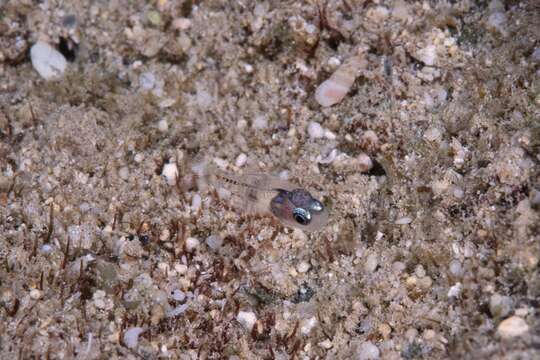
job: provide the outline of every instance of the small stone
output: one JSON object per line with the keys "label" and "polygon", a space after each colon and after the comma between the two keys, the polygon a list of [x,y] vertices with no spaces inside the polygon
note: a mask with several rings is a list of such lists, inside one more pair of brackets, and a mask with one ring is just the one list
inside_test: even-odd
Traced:
{"label": "small stone", "polygon": [[239,311],[239,312],[236,318],[238,322],[244,326],[248,331],[251,331],[253,327],[257,320],[255,313],[248,311]]}
{"label": "small stone", "polygon": [[176,271],[179,275],[183,275],[187,273],[188,267],[186,265],[177,263],[177,264],[174,265],[175,272]]}
{"label": "small stone", "polygon": [[182,291],[177,289],[171,292],[171,298],[176,301],[181,301],[185,300],[186,296],[186,294]]}
{"label": "small stone", "polygon": [[356,359],[359,360],[372,360],[379,359],[380,355],[380,352],[376,345],[369,341],[360,344],[357,348],[356,355]]}
{"label": "small stone", "polygon": [[373,165],[373,161],[371,159],[368,155],[364,153],[361,153],[357,156],[356,160],[360,172],[364,173],[367,172],[372,169]]}
{"label": "small stone", "polygon": [[168,163],[163,166],[162,174],[165,178],[168,185],[173,186],[175,185],[177,180],[178,174],[178,169],[176,163],[172,162]]}
{"label": "small stone", "polygon": [[449,269],[452,275],[457,276],[461,276],[462,274],[462,266],[460,261],[456,260],[452,260],[450,264]]}
{"label": "small stone", "polygon": [[152,90],[155,86],[157,81],[155,75],[151,72],[146,72],[142,74],[141,74],[139,78],[139,84],[142,89],[147,90]]}
{"label": "small stone", "polygon": [[186,250],[189,252],[191,252],[198,248],[200,244],[200,241],[196,238],[192,237],[188,237],[186,240]]}
{"label": "small stone", "polygon": [[378,329],[380,333],[385,339],[389,338],[389,336],[392,330],[390,326],[391,325],[385,324],[387,323],[383,323],[378,326]]}
{"label": "small stone", "polygon": [[217,251],[223,244],[223,238],[217,235],[211,235],[206,239],[206,243],[212,250]]}
{"label": "small stone", "polygon": [[195,212],[199,211],[202,205],[202,200],[201,196],[197,193],[195,193],[192,198],[191,209]]}
{"label": "small stone", "polygon": [[164,133],[168,131],[169,128],[168,123],[166,119],[161,119],[158,123],[158,129],[159,131]]}
{"label": "small stone", "polygon": [[428,66],[434,66],[437,60],[437,50],[435,46],[433,45],[429,45],[422,49],[418,50],[416,54],[416,58],[423,63]]}
{"label": "small stone", "polygon": [[412,222],[412,218],[408,217],[404,217],[397,219],[395,222],[396,225],[406,225],[411,223]]}
{"label": "small stone", "polygon": [[311,138],[314,139],[322,138],[324,135],[324,130],[320,124],[316,122],[313,121],[309,123],[308,128],[308,133]]}
{"label": "small stone", "polygon": [[42,296],[42,291],[41,291],[37,289],[32,289],[30,292],[30,297],[34,300],[39,300]]}
{"label": "small stone", "polygon": [[513,306],[512,298],[498,294],[493,294],[490,299],[489,308],[491,313],[493,317],[499,318],[503,318],[509,315],[512,310]]}
{"label": "small stone", "polygon": [[39,75],[46,80],[57,78],[63,74],[67,66],[67,62],[64,56],[58,51],[45,42],[38,42],[33,45],[30,51],[31,62],[34,68],[39,74]]}
{"label": "small stone", "polygon": [[305,336],[309,335],[309,334],[313,328],[314,328],[317,323],[317,321],[316,317],[311,317],[307,319],[303,319],[300,323],[300,332]]}
{"label": "small stone", "polygon": [[517,316],[513,316],[506,319],[500,323],[497,329],[497,332],[501,338],[506,339],[517,337],[521,336],[525,334],[529,331],[529,327],[525,320]]}
{"label": "small stone", "polygon": [[235,166],[240,167],[244,166],[246,164],[247,160],[247,155],[243,153],[242,153],[238,155],[235,162]]}
{"label": "small stone", "polygon": [[364,269],[367,273],[371,273],[375,271],[378,265],[378,260],[377,255],[372,253],[373,254],[368,255],[367,259],[365,261],[364,265]]}
{"label": "small stone", "polygon": [[128,180],[129,178],[129,168],[126,166],[119,168],[119,177],[123,180]]}
{"label": "small stone", "polygon": [[190,28],[192,23],[190,19],[186,18],[178,18],[174,20],[173,19],[172,25],[173,29],[178,30],[186,30]]}
{"label": "small stone", "polygon": [[310,264],[304,260],[297,265],[297,269],[299,273],[306,273],[310,268]]}
{"label": "small stone", "polygon": [[125,345],[126,346],[131,349],[136,348],[138,344],[138,338],[140,334],[144,331],[143,328],[137,327],[133,327],[124,332],[123,341]]}
{"label": "small stone", "polygon": [[458,282],[449,289],[447,296],[450,298],[454,297],[458,297],[461,292],[462,286],[460,282]]}
{"label": "small stone", "polygon": [[327,350],[332,348],[333,346],[333,344],[331,340],[327,339],[326,340],[319,342],[318,345],[322,348]]}
{"label": "small stone", "polygon": [[51,245],[47,244],[43,244],[45,245],[42,245],[41,250],[44,254],[48,254],[51,253],[54,249]]}
{"label": "small stone", "polygon": [[359,54],[350,58],[350,59],[336,69],[332,75],[318,86],[315,92],[315,99],[322,107],[328,107],[336,104],[342,101],[349,91],[355,80],[360,70],[363,70],[367,65],[367,61],[363,55]]}

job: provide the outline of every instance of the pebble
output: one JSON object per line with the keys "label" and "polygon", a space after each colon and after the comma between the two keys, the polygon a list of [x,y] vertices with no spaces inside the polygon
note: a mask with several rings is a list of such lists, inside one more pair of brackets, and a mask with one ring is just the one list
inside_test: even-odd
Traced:
{"label": "pebble", "polygon": [[508,339],[521,336],[525,334],[529,331],[529,327],[525,320],[517,316],[513,316],[506,319],[500,323],[497,329],[497,332],[502,339]]}
{"label": "pebble", "polygon": [[297,265],[297,271],[300,273],[306,273],[310,268],[310,264],[304,260]]}
{"label": "pebble", "polygon": [[192,198],[191,209],[195,212],[196,212],[200,209],[202,204],[202,200],[201,196],[197,193],[195,193]]}
{"label": "pebble", "polygon": [[129,178],[129,168],[126,166],[119,168],[119,173],[118,173],[120,178],[124,180],[128,180]]}
{"label": "pebble", "polygon": [[415,57],[426,65],[429,66],[434,66],[437,60],[437,50],[435,46],[433,45],[429,45],[417,51]]}
{"label": "pebble", "polygon": [[144,331],[143,328],[139,327],[133,327],[124,332],[123,341],[126,346],[131,349],[136,348],[138,344],[138,339],[140,334]]}
{"label": "pebble", "polygon": [[155,75],[151,72],[145,72],[140,75],[139,80],[139,84],[142,89],[146,90],[150,90],[154,88],[156,84],[156,79]]}
{"label": "pebble", "polygon": [[169,128],[168,123],[166,119],[161,119],[158,123],[158,130],[163,133],[167,132]]}
{"label": "pebble", "polygon": [[499,294],[493,294],[490,299],[489,306],[490,311],[492,315],[497,318],[503,318],[509,315],[513,307],[513,303],[511,298],[507,296],[503,296]]}
{"label": "pebble", "polygon": [[318,345],[322,348],[327,350],[332,348],[333,346],[333,342],[328,339],[325,340],[318,343]]}
{"label": "pebble", "polygon": [[244,326],[247,330],[251,331],[254,325],[257,320],[255,313],[248,311],[239,311],[239,312],[236,318],[238,322]]}
{"label": "pebble", "polygon": [[461,292],[462,286],[460,282],[458,282],[450,288],[447,294],[448,297],[450,298],[454,297],[458,297]]}
{"label": "pebble", "polygon": [[191,252],[198,248],[200,244],[200,241],[196,238],[192,237],[188,237],[186,240],[186,248],[188,252]]}
{"label": "pebble", "polygon": [[322,138],[324,135],[324,130],[322,126],[318,123],[313,121],[309,123],[308,128],[308,133],[311,138],[314,139]]}
{"label": "pebble", "polygon": [[223,244],[223,238],[217,235],[211,235],[206,239],[206,243],[212,250],[217,251]]}
{"label": "pebble", "polygon": [[359,360],[372,360],[379,359],[380,355],[380,352],[376,345],[369,341],[360,344],[357,349],[356,359]]}
{"label": "pebble", "polygon": [[309,335],[309,334],[313,328],[314,328],[317,323],[317,321],[316,317],[311,317],[307,319],[303,319],[300,324],[300,332],[305,336]]}
{"label": "pebble", "polygon": [[411,223],[412,222],[412,218],[408,217],[403,217],[401,218],[396,220],[395,223],[397,225],[406,225]]}
{"label": "pebble", "polygon": [[167,182],[168,185],[173,186],[177,183],[176,182],[178,175],[178,169],[176,163],[172,162],[168,163],[163,166],[162,174],[165,178]]}
{"label": "pebble", "polygon": [[247,162],[247,155],[243,153],[242,153],[238,155],[235,162],[235,166],[240,167],[244,166]]}
{"label": "pebble", "polygon": [[174,265],[175,272],[176,271],[179,275],[183,275],[187,273],[188,269],[187,265],[178,263]]}
{"label": "pebble", "polygon": [[460,276],[462,273],[462,266],[460,261],[458,260],[452,260],[449,267],[450,272],[455,276]]}
{"label": "pebble", "polygon": [[45,245],[42,245],[41,250],[44,254],[48,254],[51,253],[54,249],[51,245],[47,244],[43,244]]}
{"label": "pebble", "polygon": [[364,265],[364,269],[367,273],[371,273],[375,271],[378,265],[378,260],[377,255],[372,253],[373,254],[368,255],[367,259],[365,261]]}
{"label": "pebble", "polygon": [[349,91],[355,80],[359,71],[367,66],[367,62],[363,55],[356,55],[337,68],[335,72],[326,80],[319,85],[315,92],[315,99],[322,107],[329,107],[342,101],[343,99]]}
{"label": "pebble", "polygon": [[34,68],[43,79],[48,80],[53,79],[63,74],[67,66],[67,62],[64,56],[58,51],[45,42],[38,42],[32,46],[30,53],[31,61]]}
{"label": "pebble", "polygon": [[176,289],[171,293],[171,298],[176,301],[183,301],[186,297],[185,293],[183,291]]}
{"label": "pebble", "polygon": [[356,160],[358,160],[356,162],[360,172],[364,173],[367,172],[373,168],[373,162],[370,157],[366,154],[365,153],[361,153],[357,156]]}
{"label": "pebble", "polygon": [[42,291],[41,291],[37,289],[32,289],[30,292],[30,297],[34,300],[39,300],[42,296]]}

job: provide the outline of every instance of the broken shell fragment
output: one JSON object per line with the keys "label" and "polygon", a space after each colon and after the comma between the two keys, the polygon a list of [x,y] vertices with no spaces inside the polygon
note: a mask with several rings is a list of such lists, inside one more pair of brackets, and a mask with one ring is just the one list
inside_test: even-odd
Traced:
{"label": "broken shell fragment", "polygon": [[354,56],[337,68],[337,70],[325,81],[318,86],[315,93],[315,99],[322,107],[329,107],[342,101],[352,86],[357,76],[358,72],[367,67],[367,62],[362,53],[358,55]]}

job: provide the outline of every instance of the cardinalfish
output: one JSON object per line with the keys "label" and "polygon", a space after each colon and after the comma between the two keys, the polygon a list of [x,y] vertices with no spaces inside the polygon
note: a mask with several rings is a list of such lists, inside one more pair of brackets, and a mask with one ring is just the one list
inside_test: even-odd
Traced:
{"label": "cardinalfish", "polygon": [[204,172],[209,183],[216,188],[223,188],[230,191],[236,202],[235,206],[247,214],[271,215],[278,219],[282,224],[310,232],[320,230],[328,221],[328,212],[322,202],[316,199],[306,190],[288,181],[263,173],[236,174],[218,169],[212,166],[207,166]]}

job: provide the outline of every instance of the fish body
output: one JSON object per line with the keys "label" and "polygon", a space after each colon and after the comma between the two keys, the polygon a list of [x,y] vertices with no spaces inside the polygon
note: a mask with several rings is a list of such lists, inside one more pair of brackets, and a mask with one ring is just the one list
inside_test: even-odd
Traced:
{"label": "fish body", "polygon": [[216,188],[224,188],[230,191],[234,199],[233,205],[248,214],[272,215],[285,225],[305,230],[310,232],[319,230],[328,222],[328,211],[321,202],[311,196],[309,192],[290,182],[264,173],[249,173],[240,175],[224,171],[213,167],[208,167],[207,174],[210,184]]}

